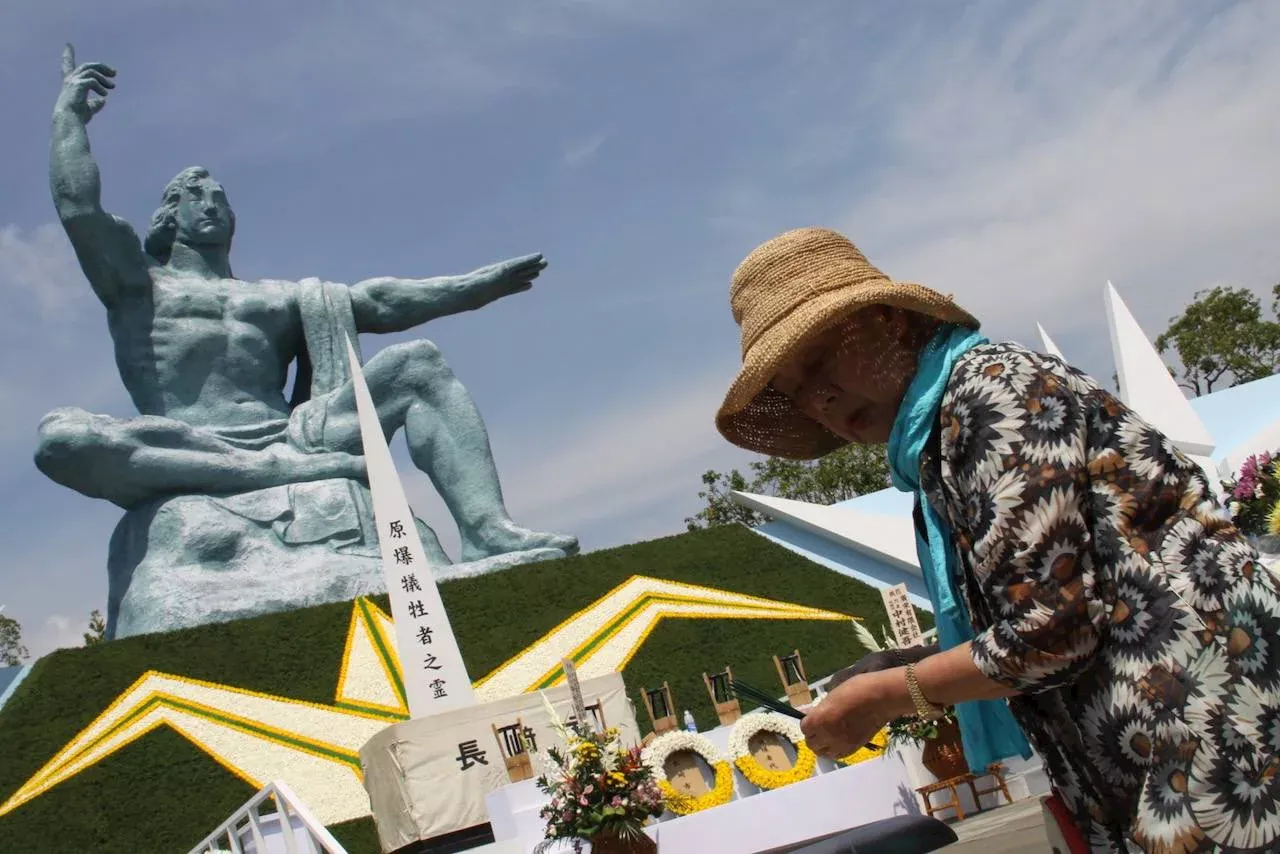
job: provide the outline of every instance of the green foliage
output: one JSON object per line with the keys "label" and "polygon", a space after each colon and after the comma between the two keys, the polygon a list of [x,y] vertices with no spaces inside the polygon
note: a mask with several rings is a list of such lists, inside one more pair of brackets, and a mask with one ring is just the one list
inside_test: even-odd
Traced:
{"label": "green foliage", "polygon": [[915,716],[900,717],[889,722],[888,729],[887,747],[891,750],[898,749],[905,745],[920,743],[938,738],[940,726],[945,723],[956,723],[955,710],[953,706],[947,706],[938,720],[928,721]]}
{"label": "green foliage", "polygon": [[22,643],[22,636],[20,623],[13,618],[0,614],[0,665],[7,666],[18,666],[29,657],[29,651]]}
{"label": "green foliage", "polygon": [[101,643],[105,640],[105,634],[106,630],[105,623],[103,616],[99,610],[95,609],[90,614],[88,627],[88,631],[83,633],[84,645],[89,646]]}
{"label": "green foliage", "polygon": [[[41,659],[0,713],[0,730],[7,748],[0,764],[0,801],[4,800],[146,671],[154,670],[320,703],[333,702],[351,605],[338,603],[245,620],[58,651]],[[888,623],[878,591],[813,563],[736,525],[712,529],[536,565],[500,574],[445,583],[440,588],[473,678],[489,673],[577,611],[634,575],[648,575],[862,616],[877,633]],[[251,796],[251,788],[173,731],[162,727],[0,819],[0,839],[25,852],[103,851],[164,852],[187,850]],[[780,686],[770,657],[800,648],[811,679],[821,677],[859,658],[864,652],[848,622],[676,619],[661,623],[622,673],[645,730],[648,723],[639,691],[669,681],[678,710],[690,709],[705,729],[717,722],[701,676],[729,665],[748,683]],[[370,819],[333,828],[353,853],[378,851]],[[381,608],[389,607],[385,597],[374,597]]]}
{"label": "green foliage", "polygon": [[[1246,288],[1217,287],[1196,293],[1195,299],[1180,315],[1172,319],[1168,328],[1155,342],[1160,354],[1173,349],[1183,367],[1181,384],[1196,395],[1207,394],[1217,387],[1227,387],[1267,377],[1280,370],[1280,322],[1264,319],[1259,297]],[[1280,316],[1280,283],[1272,289],[1271,313]]]}
{"label": "green foliage", "polygon": [[690,531],[713,526],[737,523],[755,527],[767,520],[764,516],[733,501],[729,493],[737,491],[768,495],[819,504],[828,505],[880,490],[889,485],[889,469],[884,446],[869,446],[849,444],[818,460],[800,461],[771,457],[749,463],[750,480],[736,468],[727,474],[709,470],[701,477],[705,488],[698,495],[706,504],[696,515],[685,520]]}
{"label": "green foliage", "polygon": [[379,843],[375,824],[371,816],[330,826],[327,828],[349,854],[381,854],[381,848]]}

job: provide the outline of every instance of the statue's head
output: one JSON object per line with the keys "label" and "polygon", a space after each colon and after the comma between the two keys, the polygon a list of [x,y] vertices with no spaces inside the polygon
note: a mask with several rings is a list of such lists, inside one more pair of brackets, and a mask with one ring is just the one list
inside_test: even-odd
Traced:
{"label": "statue's head", "polygon": [[168,261],[175,241],[194,247],[209,246],[223,246],[229,251],[235,228],[235,217],[222,186],[212,179],[208,170],[202,167],[188,167],[173,178],[165,188],[161,205],[153,215],[144,244],[146,253],[161,263]]}

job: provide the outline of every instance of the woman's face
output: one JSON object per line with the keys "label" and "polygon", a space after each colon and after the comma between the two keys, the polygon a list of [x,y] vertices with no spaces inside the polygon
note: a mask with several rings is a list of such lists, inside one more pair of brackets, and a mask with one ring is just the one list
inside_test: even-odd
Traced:
{"label": "woman's face", "polygon": [[843,439],[860,444],[879,444],[888,441],[901,401],[916,371],[918,352],[937,326],[923,317],[898,308],[875,305],[858,311],[842,324],[814,338],[799,350],[795,358],[776,375],[771,385],[792,400],[800,410]]}

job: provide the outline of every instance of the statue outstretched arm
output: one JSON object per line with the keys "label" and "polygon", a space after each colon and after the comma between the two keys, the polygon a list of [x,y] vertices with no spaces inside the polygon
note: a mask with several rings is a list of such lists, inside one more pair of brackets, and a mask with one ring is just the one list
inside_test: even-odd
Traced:
{"label": "statue outstretched arm", "polygon": [[426,279],[408,279],[385,277],[366,280],[351,286],[351,296],[357,329],[361,332],[383,333],[404,331],[440,317],[477,309],[505,296],[529,290],[533,281],[547,265],[540,253],[492,264],[464,275]]}
{"label": "statue outstretched arm", "polygon": [[57,213],[70,239],[84,273],[100,299],[109,306],[131,289],[150,287],[148,262],[135,232],[126,222],[105,212],[101,205],[101,188],[99,171],[90,151],[87,123],[106,103],[105,96],[114,85],[115,70],[101,63],[75,64],[73,48],[67,44],[63,54],[63,85],[54,109],[50,157],[50,185]]}

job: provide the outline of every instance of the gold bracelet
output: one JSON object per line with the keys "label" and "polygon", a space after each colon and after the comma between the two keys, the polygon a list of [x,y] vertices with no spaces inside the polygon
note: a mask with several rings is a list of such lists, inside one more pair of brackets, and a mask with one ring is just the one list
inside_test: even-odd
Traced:
{"label": "gold bracelet", "polygon": [[931,721],[939,719],[943,714],[945,710],[929,701],[925,696],[918,683],[915,671],[915,663],[906,665],[906,678],[908,691],[916,710],[917,715],[921,720]]}

